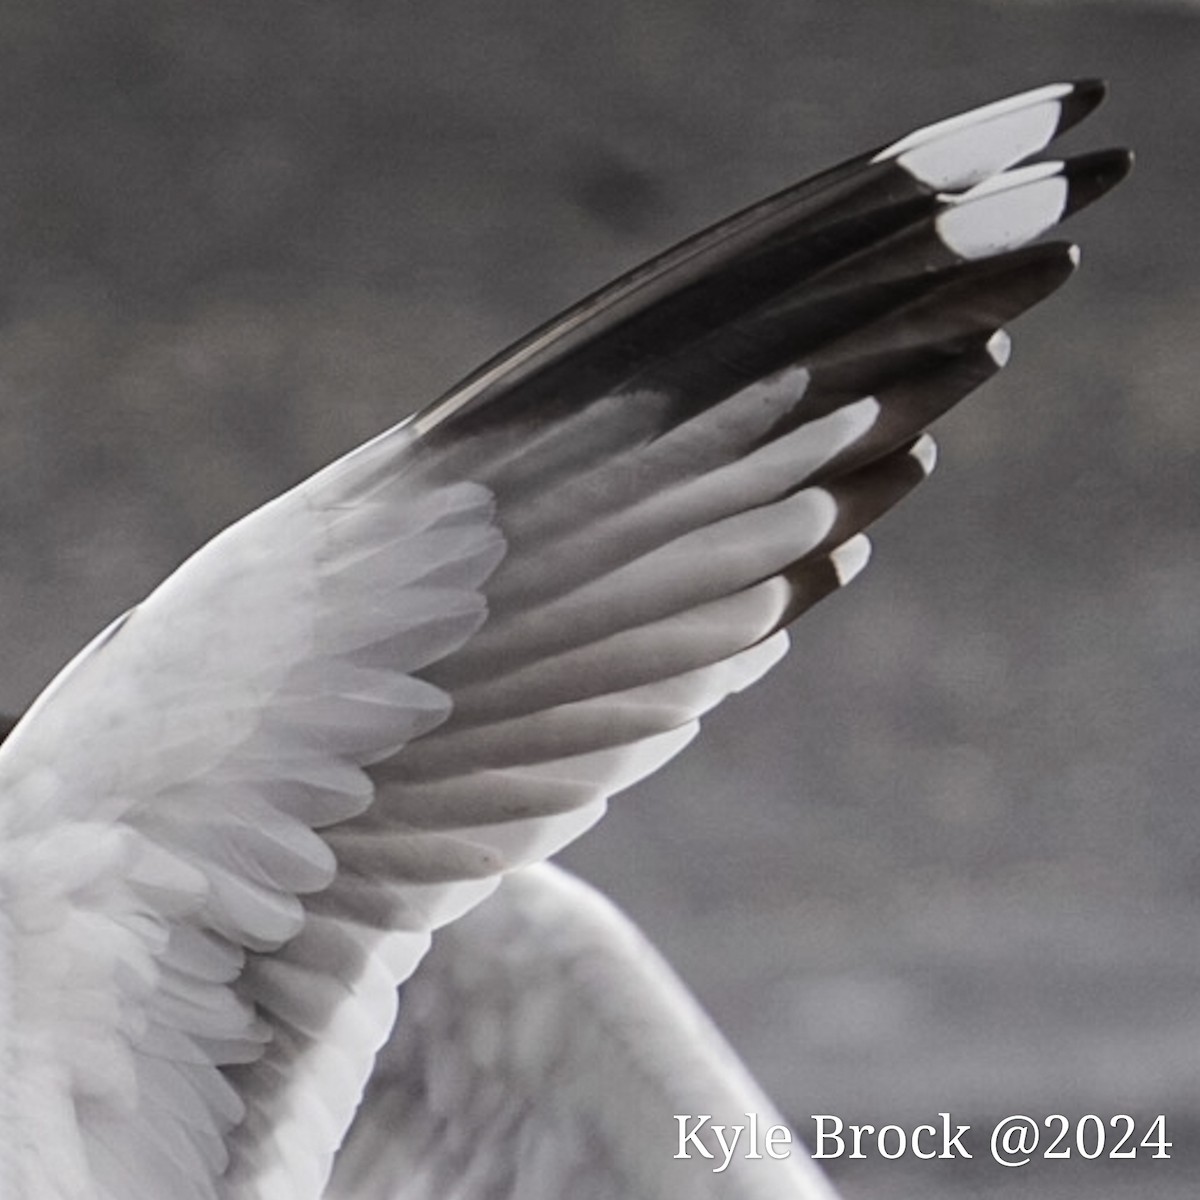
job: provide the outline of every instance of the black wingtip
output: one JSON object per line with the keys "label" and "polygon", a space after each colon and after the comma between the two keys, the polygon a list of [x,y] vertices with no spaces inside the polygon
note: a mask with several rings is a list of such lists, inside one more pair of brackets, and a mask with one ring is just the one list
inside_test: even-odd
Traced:
{"label": "black wingtip", "polygon": [[1068,200],[1063,215],[1063,219],[1089,205],[1115,187],[1127,177],[1132,169],[1133,155],[1126,149],[1111,149],[1079,156],[1066,163],[1066,171],[1070,185]]}
{"label": "black wingtip", "polygon": [[847,541],[870,525],[928,477],[936,460],[936,448],[932,438],[927,435],[918,435],[893,451],[832,481],[825,485],[837,505],[837,516],[819,551],[824,553]]}
{"label": "black wingtip", "polygon": [[1086,78],[1073,82],[1070,92],[1061,100],[1061,110],[1055,136],[1059,136],[1082,121],[1103,102],[1107,94],[1107,84],[1100,78]]}

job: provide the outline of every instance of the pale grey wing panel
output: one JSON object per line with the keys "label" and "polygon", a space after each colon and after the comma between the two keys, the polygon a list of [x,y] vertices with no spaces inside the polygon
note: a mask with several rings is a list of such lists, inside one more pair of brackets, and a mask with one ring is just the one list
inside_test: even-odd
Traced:
{"label": "pale grey wing panel", "polygon": [[[485,904],[435,936],[433,949],[406,987],[398,1022],[335,1167],[328,1200],[640,1200],[833,1200],[833,1193],[799,1141],[776,1133],[773,1145],[780,1158],[747,1159],[743,1141],[727,1161],[710,1125],[747,1126],[747,1112],[758,1118],[761,1155],[767,1130],[787,1125],[671,970],[626,918],[593,889],[559,869],[544,865],[513,872]],[[697,1135],[716,1158],[708,1160],[690,1139],[681,1160],[679,1115],[712,1115]]]}

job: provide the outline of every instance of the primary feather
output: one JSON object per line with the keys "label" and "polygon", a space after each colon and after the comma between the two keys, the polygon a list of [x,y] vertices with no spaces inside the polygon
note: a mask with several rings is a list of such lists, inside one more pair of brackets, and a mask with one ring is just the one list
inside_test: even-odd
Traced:
{"label": "primary feather", "polygon": [[0,818],[3,822],[0,1026],[0,1165],[7,1194],[26,1200],[317,1200],[396,1014],[396,989],[423,957],[432,932],[488,897],[504,874],[551,854],[601,816],[609,796],[654,770],[689,742],[703,713],[768,670],[787,647],[786,623],[858,572],[868,553],[860,530],[928,474],[935,456],[924,426],[1000,368],[1008,354],[1001,326],[1060,285],[1076,264],[1071,246],[1027,244],[1123,176],[1123,152],[1026,165],[1101,99],[1096,83],[1052,85],[919,132],[762,202],[625,277],[488,365],[430,408],[337,462],[221,534],[82,652],[40,697],[0,750]]}

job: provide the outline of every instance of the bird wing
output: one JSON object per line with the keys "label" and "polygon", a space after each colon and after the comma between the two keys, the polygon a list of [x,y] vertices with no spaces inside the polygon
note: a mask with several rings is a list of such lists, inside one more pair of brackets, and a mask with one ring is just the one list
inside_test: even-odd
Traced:
{"label": "bird wing", "polygon": [[1128,167],[1122,152],[1020,166],[1099,102],[1100,86],[1055,84],[928,128],[760,203],[627,276],[494,361],[431,407],[353,452],[219,535],[83,651],[42,694],[0,749],[0,818],[3,822],[0,1048],[7,1066],[0,1166],[21,1196],[98,1200],[316,1200],[396,1011],[396,988],[424,954],[431,932],[489,895],[502,873],[550,854],[599,818],[610,795],[654,770],[688,743],[705,711],[762,675],[786,649],[786,622],[855,574],[867,557],[861,529],[929,473],[934,453],[923,427],[1003,364],[1003,324],[1059,286],[1076,264],[1070,246],[1026,244],[1119,179]]}
{"label": "bird wing", "polygon": [[[327,1200],[514,1200],[566,1196],[586,1200],[626,1196],[647,1200],[832,1200],[835,1193],[687,989],[628,919],[597,891],[565,872],[544,863],[512,872],[489,900],[435,936],[432,950],[405,987],[397,1027],[383,1052],[334,1171]],[[726,1130],[724,1148],[712,1130],[715,1124]]]}

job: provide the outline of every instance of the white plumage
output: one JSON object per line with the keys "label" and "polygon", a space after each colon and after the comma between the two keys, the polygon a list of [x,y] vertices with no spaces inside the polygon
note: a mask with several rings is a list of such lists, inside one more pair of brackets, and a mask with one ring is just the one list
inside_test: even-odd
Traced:
{"label": "white plumage", "polygon": [[499,897],[446,938],[407,1000],[387,1069],[371,1085],[331,1195],[373,1197],[824,1196],[824,1184],[798,1162],[704,1178],[676,1162],[666,1109],[770,1107],[666,971],[601,900],[538,863],[595,822],[611,797],[686,746],[706,711],[763,675],[787,649],[786,623],[866,564],[865,525],[929,473],[935,455],[923,427],[1004,364],[1008,344],[999,327],[1058,286],[1075,266],[1072,247],[1024,245],[1118,181],[1128,164],[1120,152],[1020,166],[1099,102],[1099,86],[1056,84],[927,129],[761,203],[617,282],[484,368],[446,397],[225,531],[84,650],[40,697],[1,748],[0,1165],[4,1196],[24,1200],[318,1200],[397,1013],[397,988],[418,967],[434,929],[473,909],[509,877]]}
{"label": "white plumage", "polygon": [[709,1161],[688,1141],[686,1159],[676,1159],[681,1130],[673,1114],[705,1114],[730,1129],[754,1114],[761,1132],[784,1122],[696,1003],[633,925],[592,888],[547,863],[512,873],[489,901],[443,931],[405,992],[397,1030],[379,1060],[358,1121],[339,1156],[329,1200],[437,1200],[449,1196],[568,1196],[582,1200],[632,1196],[676,1196],[712,1200],[733,1196],[753,1200],[802,1196],[809,1200],[833,1200],[833,1192],[799,1145],[784,1158],[746,1158],[743,1143],[728,1161],[707,1127],[700,1140],[716,1157]]}

